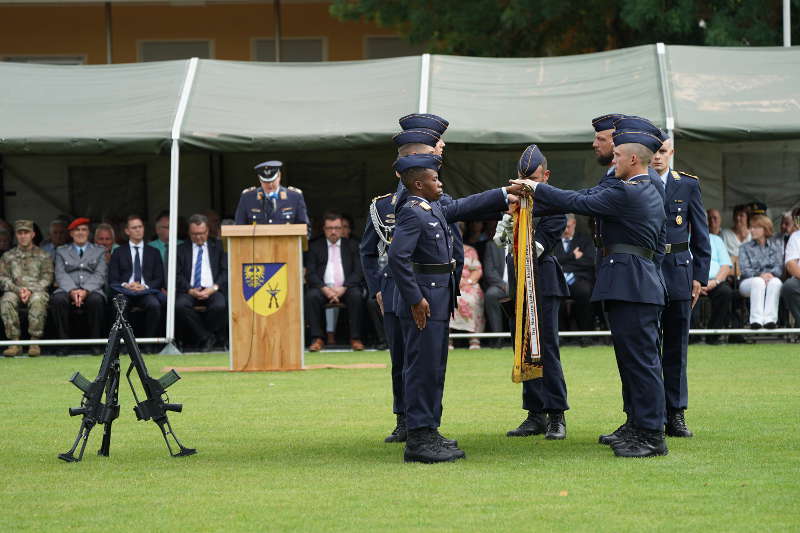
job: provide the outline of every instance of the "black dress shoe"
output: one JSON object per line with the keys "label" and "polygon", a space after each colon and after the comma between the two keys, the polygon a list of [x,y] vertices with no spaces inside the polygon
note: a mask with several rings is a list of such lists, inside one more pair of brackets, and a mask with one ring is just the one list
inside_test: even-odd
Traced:
{"label": "black dress shoe", "polygon": [[438,439],[436,430],[432,428],[421,428],[408,431],[408,437],[404,452],[404,462],[419,462],[428,464],[444,462],[451,462],[464,457],[463,451],[459,454],[452,449],[443,447]]}
{"label": "black dress shoe", "polygon": [[767,329],[776,329],[777,325],[775,322],[769,322],[765,324],[764,323],[764,328]]}
{"label": "black dress shoe", "polygon": [[212,335],[210,335],[203,340],[199,348],[199,352],[209,352],[213,351],[215,344],[215,337]]}
{"label": "black dress shoe", "polygon": [[687,428],[684,416],[684,410],[676,410],[668,412],[665,428],[666,435],[672,437],[682,437],[687,438],[693,436],[693,433]]}
{"label": "black dress shoe", "polygon": [[626,420],[626,422],[620,426],[613,432],[609,434],[604,434],[599,437],[598,441],[600,444],[612,446],[622,441],[626,437],[628,433],[631,428],[630,420]]}
{"label": "black dress shoe", "polygon": [[548,421],[545,436],[546,439],[551,440],[562,440],[566,438],[566,429],[564,413],[562,411],[557,413],[552,413],[548,414]]}
{"label": "black dress shoe", "polygon": [[545,433],[547,429],[547,424],[545,416],[543,413],[535,413],[530,410],[528,416],[516,429],[506,432],[507,437],[525,437]]}
{"label": "black dress shoe", "polygon": [[753,330],[756,330],[761,329],[762,325],[757,323],[750,323],[749,328]]}
{"label": "black dress shoe", "polygon": [[664,434],[660,431],[646,430],[632,427],[628,433],[626,439],[613,447],[614,454],[619,457],[632,457],[639,458],[668,455],[668,451]]}
{"label": "black dress shoe", "polygon": [[384,439],[385,443],[401,442],[405,442],[407,439],[407,428],[406,423],[405,416],[401,414],[396,414],[397,420],[396,426],[391,433],[391,434]]}

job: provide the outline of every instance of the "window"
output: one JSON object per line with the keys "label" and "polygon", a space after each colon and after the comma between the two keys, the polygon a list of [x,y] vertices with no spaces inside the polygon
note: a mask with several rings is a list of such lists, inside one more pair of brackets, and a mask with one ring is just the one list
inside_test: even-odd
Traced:
{"label": "window", "polygon": [[[326,61],[325,44],[324,38],[290,38],[281,40],[281,62],[305,62]],[[253,59],[256,61],[265,61],[270,62],[275,61],[275,43],[274,39],[261,38],[253,40]]]}
{"label": "window", "polygon": [[62,65],[80,65],[86,63],[86,57],[83,55],[76,55],[72,56],[66,55],[63,56],[59,55],[48,56],[45,55],[41,56],[6,56],[1,59],[6,62],[25,63],[39,64]]}
{"label": "window", "polygon": [[202,59],[210,59],[212,56],[212,50],[211,41],[205,40],[192,41],[187,39],[186,41],[140,41],[139,46],[139,60],[143,62],[187,59],[195,57]]}
{"label": "window", "polygon": [[373,36],[365,38],[365,44],[364,57],[367,59],[376,59],[396,57],[420,55],[426,52],[427,45],[410,44],[407,39],[393,36]]}

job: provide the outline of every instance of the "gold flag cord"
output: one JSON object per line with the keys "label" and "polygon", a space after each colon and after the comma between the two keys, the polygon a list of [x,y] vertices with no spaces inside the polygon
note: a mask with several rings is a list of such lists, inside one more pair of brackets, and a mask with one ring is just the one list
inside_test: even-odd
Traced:
{"label": "gold flag cord", "polygon": [[512,382],[517,383],[543,377],[542,373],[536,300],[535,275],[536,256],[533,235],[533,199],[524,197],[520,201],[520,207],[514,215],[514,239],[513,252],[516,276],[515,315],[514,364],[512,374]]}

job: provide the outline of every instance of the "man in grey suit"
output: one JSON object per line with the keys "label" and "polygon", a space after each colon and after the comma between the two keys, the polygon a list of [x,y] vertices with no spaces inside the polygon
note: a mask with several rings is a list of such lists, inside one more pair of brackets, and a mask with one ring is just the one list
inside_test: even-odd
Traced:
{"label": "man in grey suit", "polygon": [[[70,316],[73,311],[85,309],[89,325],[89,337],[94,338],[101,338],[104,321],[106,297],[104,290],[107,273],[107,265],[104,258],[105,248],[89,243],[89,218],[76,218],[68,227],[73,242],[57,247],[55,257],[55,280],[58,287],[52,297],[50,304],[59,339],[70,339]],[[101,350],[96,346],[91,346],[92,353],[99,354]],[[66,349],[58,350],[58,355],[66,355]]]}

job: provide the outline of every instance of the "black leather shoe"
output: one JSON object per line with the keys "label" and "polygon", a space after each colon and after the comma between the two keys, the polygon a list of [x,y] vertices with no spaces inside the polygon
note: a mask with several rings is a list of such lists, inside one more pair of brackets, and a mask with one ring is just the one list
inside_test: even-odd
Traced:
{"label": "black leather shoe", "polygon": [[765,324],[764,323],[764,328],[767,329],[776,329],[777,325],[775,322],[769,322]]}
{"label": "black leather shoe", "polygon": [[612,446],[622,441],[626,436],[631,427],[629,419],[626,422],[620,426],[613,432],[609,434],[604,434],[599,437],[598,441],[600,444]]}
{"label": "black leather shoe", "polygon": [[404,452],[404,462],[419,462],[428,464],[444,462],[451,462],[464,457],[463,452],[460,454],[455,453],[452,449],[443,447],[438,439],[436,430],[432,428],[421,428],[408,431],[408,437]]}
{"label": "black leather shoe", "polygon": [[668,451],[664,434],[660,431],[654,431],[635,428],[631,427],[625,440],[621,442],[617,445],[613,446],[614,454],[619,457],[630,457],[641,458],[667,455]]}
{"label": "black leather shoe", "polygon": [[528,416],[516,429],[506,432],[507,437],[525,437],[545,433],[547,429],[547,424],[545,416],[543,413],[535,413],[530,410]]}
{"label": "black leather shoe", "polygon": [[407,439],[407,429],[406,425],[405,416],[398,413],[396,426],[389,436],[387,436],[384,440],[385,443],[401,442],[405,442]]}
{"label": "black leather shoe", "polygon": [[692,437],[693,433],[687,428],[684,416],[684,410],[676,410],[674,411],[669,411],[667,417],[665,428],[666,435],[672,437]]}
{"label": "black leather shoe", "polygon": [[215,339],[214,335],[210,335],[202,341],[199,347],[199,351],[205,353],[213,351],[215,344]]}
{"label": "black leather shoe", "polygon": [[762,325],[758,323],[750,323],[749,328],[752,330],[756,330],[761,329]]}
{"label": "black leather shoe", "polygon": [[545,436],[546,439],[551,440],[562,440],[566,438],[566,427],[564,414],[562,411],[557,413],[552,413],[548,414],[548,421]]}

